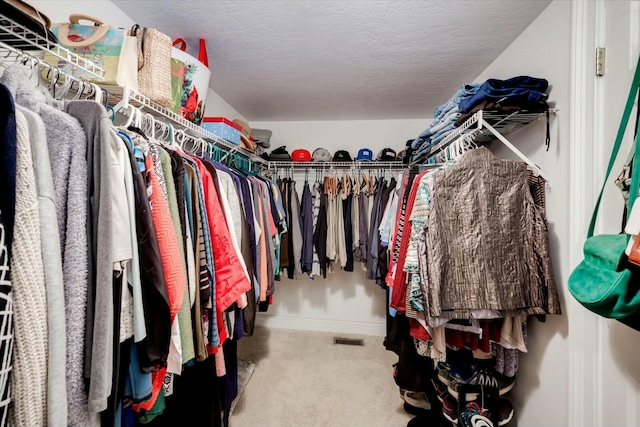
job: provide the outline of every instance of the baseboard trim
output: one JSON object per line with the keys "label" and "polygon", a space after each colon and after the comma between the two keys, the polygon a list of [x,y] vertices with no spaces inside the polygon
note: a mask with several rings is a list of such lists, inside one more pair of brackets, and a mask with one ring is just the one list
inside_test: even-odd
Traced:
{"label": "baseboard trim", "polygon": [[257,314],[256,319],[256,325],[263,326],[268,328],[287,329],[315,331],[350,334],[377,336],[386,336],[386,325],[383,323],[371,323],[320,319],[297,317],[291,317]]}

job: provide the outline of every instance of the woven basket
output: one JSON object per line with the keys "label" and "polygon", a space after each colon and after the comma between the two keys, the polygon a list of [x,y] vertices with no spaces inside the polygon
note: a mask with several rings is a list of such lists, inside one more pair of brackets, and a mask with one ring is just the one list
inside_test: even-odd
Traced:
{"label": "woven basket", "polygon": [[131,34],[136,36],[138,43],[138,84],[140,93],[161,105],[170,108],[172,104],[171,67],[172,39],[169,36],[153,28],[145,28],[141,29],[135,25]]}

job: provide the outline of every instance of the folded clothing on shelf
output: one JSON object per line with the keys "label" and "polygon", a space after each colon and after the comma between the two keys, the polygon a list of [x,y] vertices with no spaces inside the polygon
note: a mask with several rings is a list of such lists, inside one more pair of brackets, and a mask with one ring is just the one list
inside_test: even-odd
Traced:
{"label": "folded clothing on shelf", "polygon": [[505,80],[489,79],[482,84],[463,84],[446,103],[437,107],[434,113],[434,120],[428,128],[424,131],[411,143],[412,161],[417,161],[427,156],[433,147],[443,140],[453,131],[465,122],[471,115],[480,110],[495,110],[508,112],[526,110],[526,111],[543,112],[548,110],[547,100],[548,80],[527,76],[518,76]]}
{"label": "folded clothing on shelf", "polygon": [[499,104],[506,102],[511,105],[518,104],[530,104],[547,100],[548,80],[526,76],[518,76],[506,80],[488,79],[479,89],[476,94],[463,100],[459,104],[460,113],[468,113],[478,104],[484,101],[493,101]]}
{"label": "folded clothing on shelf", "polygon": [[273,161],[291,161],[291,157],[289,153],[286,149],[286,146],[281,146],[271,151],[268,156],[268,160]]}

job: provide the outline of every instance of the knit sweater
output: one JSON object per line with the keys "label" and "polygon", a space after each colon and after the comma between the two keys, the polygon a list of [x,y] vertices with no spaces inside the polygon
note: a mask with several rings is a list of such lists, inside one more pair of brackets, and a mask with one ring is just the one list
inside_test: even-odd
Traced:
{"label": "knit sweater", "polygon": [[[3,325],[0,329],[1,339],[0,353],[1,361],[0,368],[4,370],[5,374],[0,374],[0,378],[5,378],[9,375],[12,368],[12,359],[11,357],[14,339],[11,331],[13,331],[13,308],[11,287],[9,261],[9,257],[6,242],[6,235],[3,220],[3,214],[0,210],[0,325]],[[0,384],[0,399],[7,402],[10,398],[10,386],[9,381],[3,381]],[[8,422],[9,405],[0,406],[0,427],[5,427]]]}
{"label": "knit sweater", "polygon": [[[87,183],[86,138],[81,126],[76,119],[46,104],[44,95],[37,90],[29,80],[30,70],[20,65],[12,65],[5,70],[0,80],[4,84],[15,94],[16,100],[19,104],[40,115],[44,123],[55,193],[56,213],[62,251],[66,322],[66,370],[63,365],[56,370],[66,372],[68,426],[84,426],[88,424],[86,394],[84,386],[83,371],[85,324],[87,300],[88,266],[87,221]],[[49,399],[57,399],[60,397],[55,395]],[[58,340],[59,336],[50,338]]]}
{"label": "knit sweater", "polygon": [[[94,301],[95,310],[92,328],[90,375],[91,379],[88,400],[88,409],[92,420],[97,413],[107,410],[107,400],[111,392],[113,365],[113,335],[114,316],[113,289],[112,222],[112,201],[110,173],[111,139],[109,118],[104,107],[93,101],[72,101],[67,106],[66,111],[78,119],[84,130],[87,140],[88,151],[91,153],[92,173],[91,177],[93,194],[90,194],[92,212],[91,221],[93,233],[92,238],[92,249],[95,268],[95,273],[90,282],[95,290]],[[84,210],[85,203],[78,206]]]}
{"label": "knit sweater", "polygon": [[47,368],[48,364],[47,301],[41,246],[41,235],[39,218],[38,199],[27,122],[23,114],[16,110],[17,141],[16,172],[16,197],[14,239],[12,245],[11,267],[14,303],[14,342],[13,369],[11,377],[11,395],[13,407],[10,425],[18,427],[42,426],[47,424]]}
{"label": "knit sweater", "polygon": [[51,165],[47,148],[44,124],[38,115],[22,107],[18,107],[19,111],[23,113],[28,123],[33,157],[39,204],[39,215],[42,239],[42,253],[47,255],[43,258],[47,297],[49,344],[48,387],[48,426],[53,427],[67,427],[66,351],[66,337],[65,300],[60,240],[56,211],[55,194],[53,183]]}

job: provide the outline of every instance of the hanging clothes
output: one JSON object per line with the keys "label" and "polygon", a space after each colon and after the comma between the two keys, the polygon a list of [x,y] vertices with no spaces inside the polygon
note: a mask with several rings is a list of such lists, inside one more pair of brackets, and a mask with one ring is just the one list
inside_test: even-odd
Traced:
{"label": "hanging clothes", "polygon": [[290,246],[291,250],[290,255],[290,261],[293,256],[293,271],[289,273],[289,278],[298,278],[302,272],[302,264],[301,260],[303,241],[300,219],[300,204],[295,181],[289,179],[288,186],[288,190],[290,195],[289,200],[290,205],[289,209],[290,215]]}
{"label": "hanging clothes", "polygon": [[308,181],[305,180],[303,188],[303,192],[301,204],[300,220],[302,235],[302,241],[301,271],[304,273],[311,273],[313,266],[314,259],[313,254],[313,228],[314,210],[312,194]]}
{"label": "hanging clothes", "polygon": [[318,216],[316,224],[316,228],[314,234],[314,244],[318,257],[318,261],[320,273],[326,279],[328,261],[327,250],[328,228],[327,218],[328,204],[328,197],[325,191],[324,185],[320,183],[317,188],[317,197],[319,205]]}
{"label": "hanging clothes", "polygon": [[344,227],[344,233],[343,242],[345,258],[343,269],[350,272],[354,271],[354,262],[352,246],[353,236],[352,211],[352,202],[353,198],[351,192],[351,183],[350,178],[347,178],[342,186],[340,193],[342,213],[342,223]]}
{"label": "hanging clothes", "polygon": [[[318,229],[321,205],[321,186],[320,182],[316,181],[311,192],[312,208],[312,243],[312,266],[310,274],[310,278],[314,278],[322,274],[321,270],[318,243],[319,238],[318,233]],[[326,246],[326,233],[324,243]]]}
{"label": "hanging clothes", "polygon": [[[6,371],[7,376],[12,369],[12,358],[10,352],[14,342],[14,339],[11,333],[14,325],[13,318],[13,308],[10,273],[10,261],[6,239],[6,234],[4,226],[2,211],[0,211],[0,325],[3,325],[0,332],[4,338],[4,345],[0,349],[0,357],[3,362],[0,368]],[[5,381],[0,388],[0,400],[10,402],[10,389],[9,382]],[[4,405],[0,407],[0,425],[5,426],[9,417],[9,405]]]}
{"label": "hanging clothes", "polygon": [[[237,362],[236,341],[253,332],[256,311],[267,307],[275,291],[274,275],[279,271],[282,236],[292,226],[291,243],[299,254],[291,257],[291,273],[300,274],[302,246],[301,217],[305,226],[305,271],[313,264],[313,204],[308,183],[304,195],[304,214],[292,180],[288,182],[287,204],[274,181],[239,172],[212,160],[207,154],[193,155],[167,141],[156,140],[152,127],[164,126],[148,117],[125,129],[114,128],[104,107],[93,100],[68,101],[63,112],[48,104],[47,95],[34,87],[29,77],[32,71],[20,65],[6,69],[0,80],[0,100],[6,107],[0,115],[2,161],[0,215],[0,307],[12,310],[10,291],[16,296],[13,326],[15,341],[12,366],[11,386],[0,390],[12,402],[11,423],[18,425],[84,426],[89,425],[133,426],[137,423],[163,423],[163,416],[175,415],[175,402],[184,403],[183,398],[204,384],[217,404],[209,405],[212,425],[227,424],[231,402],[237,393]],[[194,372],[193,383],[180,379]],[[293,211],[288,225],[285,205]],[[11,92],[19,93],[15,105]],[[208,416],[200,411],[198,422]]]}
{"label": "hanging clothes", "polygon": [[[453,167],[444,170],[434,176],[434,185],[437,189],[428,219],[427,242],[429,261],[429,290],[430,315],[438,316],[447,310],[454,316],[463,315],[467,310],[485,308],[509,311],[524,310],[529,314],[560,314],[560,308],[550,263],[546,223],[533,202],[526,179],[526,167],[522,163],[497,160],[485,147],[467,152]],[[474,251],[474,256],[470,258],[463,254],[475,244],[457,231],[461,229],[476,230],[468,235],[483,235],[483,252]],[[491,227],[483,225],[490,218],[501,218],[501,227]],[[477,192],[476,180],[482,180],[484,192],[475,197],[470,197],[471,192]],[[481,214],[487,209],[498,214],[486,215]],[[514,263],[530,267],[524,269],[513,267]],[[503,194],[502,198],[489,197],[490,194]],[[484,289],[481,294],[476,291],[480,288]],[[475,200],[475,205],[468,204]],[[479,205],[481,199],[485,204]],[[489,230],[500,230],[493,233]]]}
{"label": "hanging clothes", "polygon": [[14,347],[11,383],[13,406],[10,425],[44,425],[48,423],[47,375],[48,369],[47,357],[49,349],[49,337],[47,327],[42,327],[42,321],[47,319],[47,304],[45,278],[41,246],[41,234],[36,184],[27,119],[19,111],[15,111],[16,159],[16,190],[15,221],[10,265],[14,299]]}

